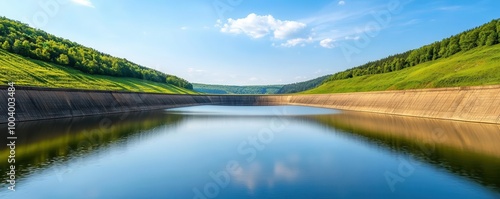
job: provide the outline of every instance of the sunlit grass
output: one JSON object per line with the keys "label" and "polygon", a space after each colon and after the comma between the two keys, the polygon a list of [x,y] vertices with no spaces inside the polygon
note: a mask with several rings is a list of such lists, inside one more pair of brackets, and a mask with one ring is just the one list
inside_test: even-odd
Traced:
{"label": "sunlit grass", "polygon": [[333,93],[352,92],[371,91],[394,90],[449,87],[468,86],[493,85],[500,84],[500,44],[495,46],[481,47],[465,52],[459,53],[448,58],[441,59],[425,63],[398,71],[382,74],[362,76],[349,79],[328,82],[316,88],[303,92],[308,94],[319,93]]}
{"label": "sunlit grass", "polygon": [[165,84],[149,81],[132,78],[115,77],[100,75],[90,75],[74,69],[66,67],[27,58],[1,50],[0,51],[0,83],[5,86],[9,81],[13,81],[19,86],[45,87],[54,88],[68,88],[81,89],[102,90],[125,91],[141,92],[164,93],[194,94],[195,92],[190,90],[174,86],[169,84]]}

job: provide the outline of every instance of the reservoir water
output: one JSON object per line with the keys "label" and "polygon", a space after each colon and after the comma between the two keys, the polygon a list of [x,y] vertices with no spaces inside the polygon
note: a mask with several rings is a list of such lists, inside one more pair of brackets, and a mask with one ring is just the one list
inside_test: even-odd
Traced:
{"label": "reservoir water", "polygon": [[[296,199],[374,198],[500,198],[500,125],[428,119],[356,112],[345,112],[328,109],[294,106],[245,107],[241,106],[198,106],[172,109],[161,111],[19,123],[17,128],[19,137],[16,143],[16,192],[7,189],[8,168],[7,157],[9,152],[6,141],[2,139],[0,168],[2,175],[0,198],[17,199],[73,199],[86,198],[107,199],[146,198],[201,199],[218,198],[222,199],[273,198]],[[2,124],[0,129],[8,129]]]}

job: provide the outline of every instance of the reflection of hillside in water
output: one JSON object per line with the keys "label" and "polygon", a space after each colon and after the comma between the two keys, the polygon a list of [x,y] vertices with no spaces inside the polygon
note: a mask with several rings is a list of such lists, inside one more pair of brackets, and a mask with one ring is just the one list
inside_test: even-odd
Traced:
{"label": "reflection of hillside in water", "polygon": [[[339,114],[327,115],[289,116],[295,122],[311,122],[339,130],[345,135],[389,149],[398,154],[409,154],[424,162],[430,163],[440,168],[444,168],[454,174],[466,177],[498,191],[500,190],[500,131],[500,125],[462,122],[355,112],[343,112]],[[147,137],[152,136],[151,132],[164,132],[162,131],[147,131],[154,128],[167,127],[191,120],[221,121],[248,121],[253,118],[273,118],[269,116],[245,116],[199,115],[169,114],[162,111],[156,112],[131,113],[126,115],[114,115],[18,123],[17,130],[18,138],[16,152],[16,178],[21,181],[28,175],[33,172],[48,168],[53,165],[62,164],[97,153],[105,153],[107,148],[114,144],[126,145],[130,139]],[[6,158],[9,151],[6,147],[6,139],[1,139],[0,155]],[[0,168],[5,171],[9,165],[4,161],[0,163]],[[281,172],[284,168],[278,164],[273,166]],[[1,129],[6,129],[6,125],[0,125]],[[4,172],[1,177],[7,178]]]}
{"label": "reflection of hillside in water", "polygon": [[[25,175],[53,164],[67,161],[76,158],[98,152],[103,149],[114,143],[119,143],[134,135],[143,136],[149,136],[140,132],[167,125],[175,125],[182,121],[184,116],[180,115],[170,115],[160,111],[158,112],[148,112],[101,116],[39,121],[18,123],[16,133],[18,137],[16,141],[16,174],[17,180],[22,180]],[[0,157],[7,157],[9,152],[6,146],[6,139],[1,140]],[[0,168],[6,171],[9,165],[6,161],[0,161]],[[5,172],[1,172],[3,180],[7,178]],[[0,129],[7,129],[6,125],[0,125]],[[5,185],[3,181],[1,185]]]}
{"label": "reflection of hillside in water", "polygon": [[347,135],[351,135],[376,144],[380,146],[387,147],[398,153],[407,153],[419,159],[439,167],[443,167],[456,174],[466,177],[498,191],[500,191],[500,125],[492,124],[477,123],[409,117],[379,114],[358,112],[342,112],[344,113],[333,115],[323,115],[306,117],[308,120],[341,130]]}

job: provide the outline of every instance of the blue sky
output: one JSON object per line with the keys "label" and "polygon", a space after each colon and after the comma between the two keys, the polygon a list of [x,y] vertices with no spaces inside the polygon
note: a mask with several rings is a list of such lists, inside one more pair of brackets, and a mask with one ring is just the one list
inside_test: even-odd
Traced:
{"label": "blue sky", "polygon": [[0,2],[0,15],[21,21],[58,36],[66,38],[115,56],[122,57],[142,65],[184,78],[191,82],[217,84],[242,85],[284,84],[307,80],[320,76],[333,73],[393,54],[416,48],[480,25],[500,17],[500,0],[445,0],[441,1],[393,0],[317,0],[313,1],[265,0],[150,0],[146,1],[132,0],[5,0]]}

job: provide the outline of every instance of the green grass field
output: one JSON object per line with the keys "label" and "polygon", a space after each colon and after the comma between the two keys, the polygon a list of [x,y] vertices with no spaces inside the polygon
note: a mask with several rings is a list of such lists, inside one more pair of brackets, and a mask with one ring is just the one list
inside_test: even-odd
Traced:
{"label": "green grass field", "polygon": [[459,53],[447,58],[432,61],[421,64],[398,71],[388,73],[362,76],[341,80],[331,81],[310,90],[301,92],[305,94],[330,93],[356,92],[369,91],[397,90],[431,88],[467,86],[492,85],[496,85],[500,84],[500,44],[495,46],[481,47],[465,52]]}
{"label": "green grass field", "polygon": [[7,82],[12,81],[19,86],[43,87],[56,88],[68,88],[79,89],[102,90],[126,91],[139,92],[166,93],[189,94],[194,94],[197,92],[167,84],[165,84],[132,78],[123,78],[99,75],[90,75],[74,69],[27,58],[14,54],[8,52],[0,49],[0,83],[7,86]]}

